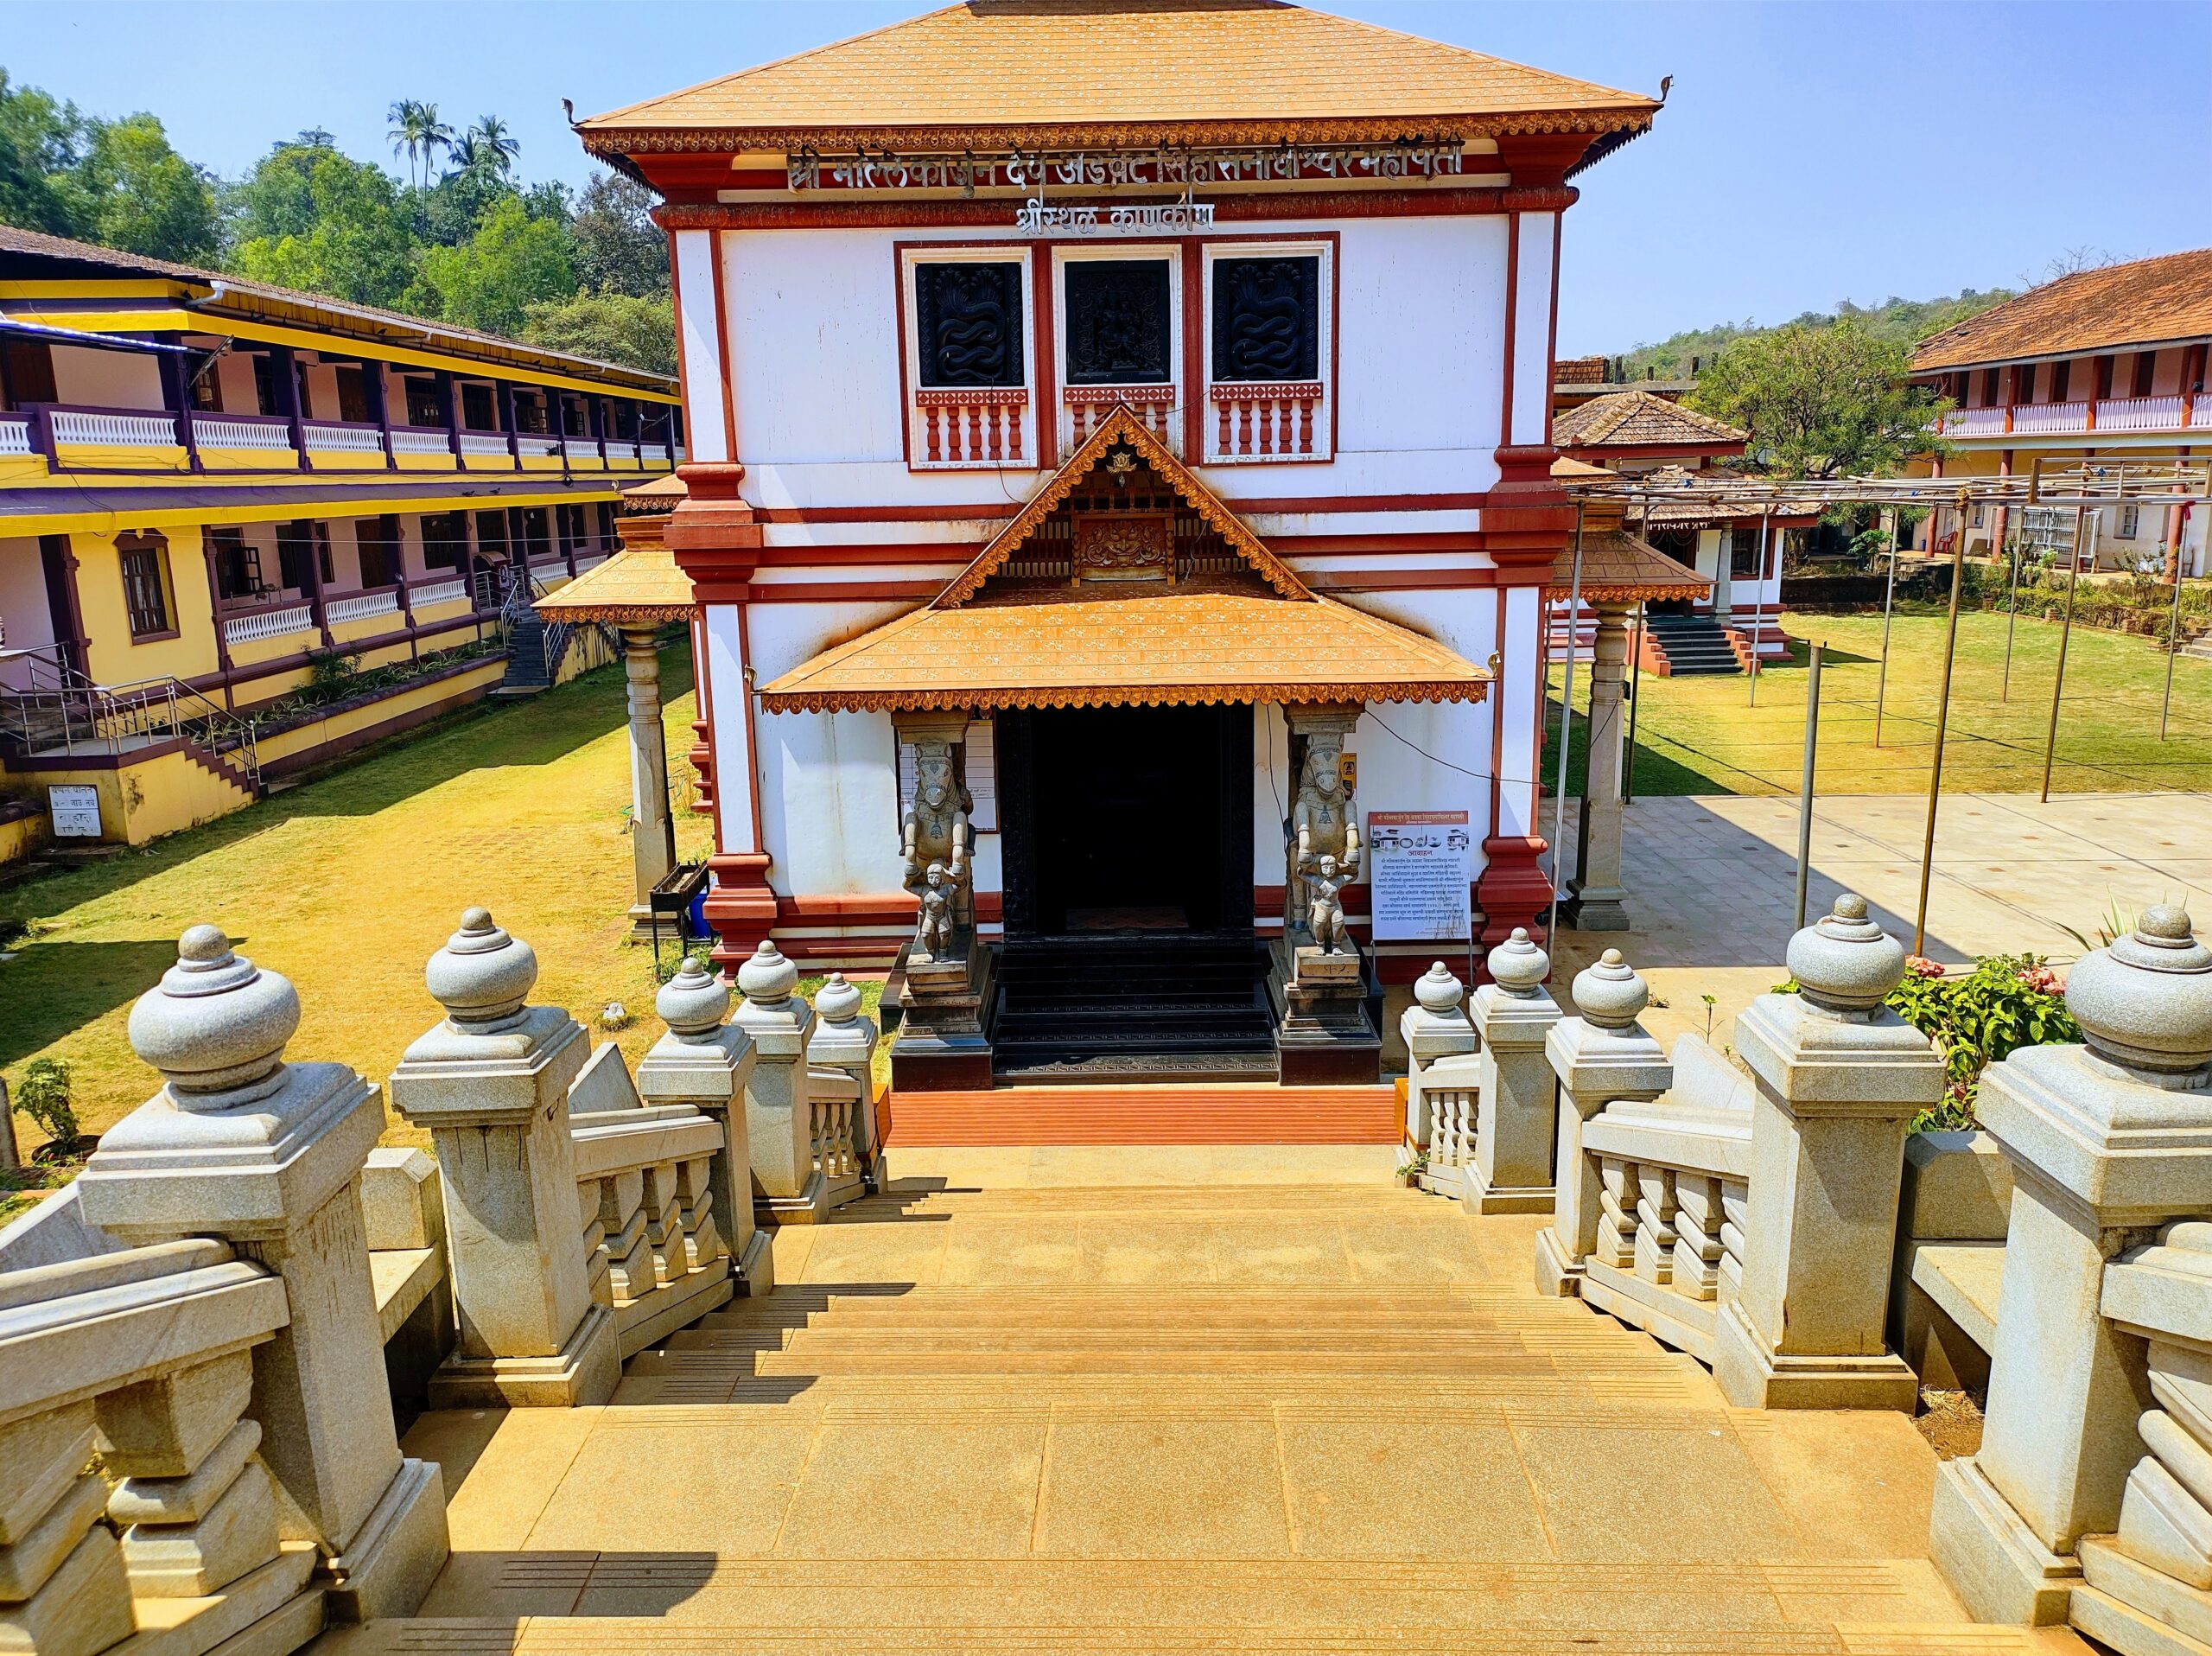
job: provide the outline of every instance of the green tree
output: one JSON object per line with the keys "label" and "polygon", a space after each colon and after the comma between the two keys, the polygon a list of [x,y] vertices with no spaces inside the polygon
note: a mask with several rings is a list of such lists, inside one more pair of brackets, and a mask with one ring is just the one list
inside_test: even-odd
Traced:
{"label": "green tree", "polygon": [[1823,323],[1796,323],[1730,340],[1707,366],[1688,399],[1691,406],[1746,429],[1751,434],[1746,458],[1762,468],[1789,478],[1894,474],[1908,455],[1929,450],[1936,442],[1928,428],[1945,406],[1930,391],[1907,383],[1908,346],[1903,339],[1877,337],[1853,316]]}
{"label": "green tree", "polygon": [[520,328],[530,304],[573,294],[576,283],[563,226],[551,220],[531,218],[519,197],[511,194],[492,207],[470,241],[459,247],[430,246],[422,252],[418,277],[405,296],[404,307],[459,325],[494,333],[512,334]]}
{"label": "green tree", "polygon": [[664,295],[671,290],[667,235],[649,217],[654,198],[649,189],[620,174],[599,173],[584,186],[569,224],[574,260],[581,283],[588,290],[638,296]]}
{"label": "green tree", "polygon": [[142,255],[186,263],[205,263],[215,256],[219,226],[212,176],[175,152],[158,118],[143,112],[116,122],[92,122],[89,147],[80,170],[89,208],[91,238],[104,245]]}
{"label": "green tree", "polygon": [[388,305],[400,299],[413,273],[413,239],[395,182],[378,167],[353,161],[328,148],[278,146],[234,196],[237,228],[245,232],[233,248],[232,266],[245,276],[365,304]]}
{"label": "green tree", "polygon": [[403,99],[391,104],[388,115],[393,124],[387,136],[392,143],[395,155],[404,152],[410,162],[410,181],[419,175],[422,186],[428,186],[429,172],[442,150],[450,150],[455,138],[451,126],[440,120],[436,105],[423,100]]}
{"label": "green tree", "polygon": [[59,103],[41,89],[12,84],[5,70],[0,68],[0,222],[56,235],[79,237],[86,232],[89,209],[77,171],[81,160],[86,124],[73,104]]}
{"label": "green tree", "polygon": [[569,297],[540,301],[527,307],[521,338],[552,350],[671,375],[677,370],[672,303],[665,291],[652,296],[606,292],[578,293]]}

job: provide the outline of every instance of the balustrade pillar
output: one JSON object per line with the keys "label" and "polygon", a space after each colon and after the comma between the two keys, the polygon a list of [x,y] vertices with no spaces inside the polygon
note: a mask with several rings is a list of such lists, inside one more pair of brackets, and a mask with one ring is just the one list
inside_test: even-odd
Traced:
{"label": "balustrade pillar", "polygon": [[744,1087],[755,1220],[765,1225],[816,1222],[828,1212],[826,1183],[814,1159],[811,1087],[806,1050],[814,1020],[813,1010],[796,992],[798,971],[770,939],[763,939],[736,973],[743,998],[732,1020],[753,1040],[757,1062]]}
{"label": "balustrade pillar", "polygon": [[135,1052],[164,1075],[162,1090],[105,1135],[76,1187],[85,1220],[134,1245],[190,1236],[219,1237],[283,1281],[289,1322],[252,1353],[251,1383],[261,1454],[321,1551],[334,1615],[345,1621],[412,1613],[448,1557],[444,1490],[437,1466],[401,1456],[390,1401],[360,1197],[361,1171],[386,1121],[378,1088],[342,1063],[285,1063],[283,1050],[300,1022],[300,1001],[289,981],[234,953],[220,929],[202,924],[182,934],[177,964],[132,1007],[128,1032]]}
{"label": "balustrade pillar", "polygon": [[1490,952],[1486,963],[1491,981],[1478,988],[1473,997],[1472,1023],[1481,1045],[1475,1162],[1462,1194],[1463,1205],[1476,1213],[1552,1212],[1556,1196],[1553,1161],[1557,1135],[1558,1084],[1546,1054],[1546,1042],[1561,1019],[1561,1010],[1543,987],[1551,961],[1523,928],[1516,928],[1510,939]]}
{"label": "balustrade pillar", "polygon": [[1654,1100],[1671,1085],[1674,1071],[1658,1041],[1637,1021],[1649,1002],[1648,986],[1616,950],[1607,949],[1599,962],[1577,976],[1571,988],[1577,1016],[1560,1018],[1546,1037],[1544,1049],[1558,1092],[1554,1220],[1536,1237],[1535,1282],[1540,1292],[1567,1297],[1579,1295],[1585,1262],[1595,1248],[1603,1195],[1598,1169],[1583,1149],[1583,1130],[1590,1119],[1614,1099]]}
{"label": "balustrade pillar", "polygon": [[[2025,1047],[1983,1072],[1978,1115],[2012,1165],[2014,1178],[1983,1437],[1977,1454],[1939,1467],[1931,1517],[1931,1557],[1977,1620],[2040,1623],[2063,1622],[2082,1570],[2075,1547],[2082,1537],[2123,1529],[2123,1492],[2142,1451],[2137,1420],[2153,1394],[2145,1342],[2099,1314],[2109,1262],[2171,1220],[2212,1212],[2212,952],[2193,936],[2187,914],[2163,905],[2145,912],[2133,935],[2084,956],[2070,971],[2065,997],[2087,1044]],[[2177,1388],[2163,1378],[2158,1398],[2168,1409],[2199,1395],[2192,1380]],[[2201,1496],[2188,1499],[2196,1525],[2212,1527]]]}
{"label": "balustrade pillar", "polygon": [[448,1016],[408,1048],[391,1083],[393,1099],[409,1121],[430,1130],[444,1187],[454,1293],[460,1320],[459,1345],[429,1384],[432,1407],[566,1406],[604,1402],[619,1381],[619,1355],[612,1314],[592,1299],[581,1230],[567,1092],[589,1054],[587,1032],[563,1010],[524,1004],[538,973],[534,951],[496,926],[486,910],[472,907],[447,945],[429,958],[425,981]]}
{"label": "balustrade pillar", "polygon": [[757,1060],[753,1041],[745,1030],[727,1022],[733,999],[727,984],[695,958],[687,957],[675,977],[658,992],[655,1009],[669,1028],[638,1067],[636,1083],[641,1097],[651,1105],[688,1104],[715,1119],[724,1130],[725,1150],[709,1163],[709,1194],[715,1226],[738,1265],[738,1290],[754,1296],[767,1295],[775,1286],[772,1232],[758,1228],[753,1210],[747,1116],[743,1102]]}
{"label": "balustrade pillar", "polygon": [[1633,602],[1602,599],[1592,603],[1595,616],[1591,674],[1585,793],[1580,827],[1580,852],[1578,872],[1569,886],[1578,929],[1587,932],[1626,930],[1630,922],[1623,905],[1628,895],[1621,882],[1628,625]]}
{"label": "balustrade pillar", "polygon": [[1414,1003],[1402,1015],[1398,1030],[1408,1051],[1406,1143],[1408,1156],[1425,1156],[1419,1178],[1423,1189],[1456,1197],[1462,1193],[1474,1156],[1476,1075],[1471,1073],[1480,1041],[1462,1005],[1465,990],[1459,979],[1439,960],[1413,986]]}
{"label": "balustrade pillar", "polygon": [[873,1062],[878,1032],[874,1021],[861,1016],[861,993],[834,971],[815,997],[816,1024],[806,1050],[814,1099],[816,1160],[829,1186],[828,1199],[834,1207],[855,1197],[874,1181],[877,1148],[874,1128]]}
{"label": "balustrade pillar", "polygon": [[1942,1099],[1946,1066],[1926,1038],[1882,1003],[1904,972],[1905,949],[1868,918],[1865,898],[1845,893],[1830,914],[1792,937],[1785,959],[1802,993],[1763,995],[1736,1023],[1735,1046],[1757,1081],[1741,1290],[1723,1306],[1716,1334],[1714,1376],[1732,1403],[1745,1407],[1913,1409],[1918,1383],[1909,1365],[1885,1347],[1885,1333],[1905,1138],[1912,1117]]}
{"label": "balustrade pillar", "polygon": [[652,626],[626,626],[621,628],[626,681],[630,763],[632,798],[633,902],[630,910],[633,936],[650,937],[652,931],[651,895],[676,865],[673,822],[669,803],[669,780],[657,643],[657,628]]}

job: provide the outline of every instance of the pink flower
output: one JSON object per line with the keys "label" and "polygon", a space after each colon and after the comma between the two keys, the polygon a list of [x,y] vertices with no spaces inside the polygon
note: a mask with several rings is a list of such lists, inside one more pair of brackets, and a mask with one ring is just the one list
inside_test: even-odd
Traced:
{"label": "pink flower", "polygon": [[1907,970],[1915,976],[1924,978],[1936,978],[1944,976],[1944,969],[1938,962],[1923,956],[1912,956],[1908,959]]}

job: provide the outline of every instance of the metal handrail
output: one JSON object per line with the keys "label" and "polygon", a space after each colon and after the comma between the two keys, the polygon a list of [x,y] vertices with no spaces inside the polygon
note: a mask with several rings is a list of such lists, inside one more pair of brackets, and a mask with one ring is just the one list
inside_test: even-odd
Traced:
{"label": "metal handrail", "polygon": [[61,660],[50,662],[25,651],[31,684],[24,689],[0,688],[0,734],[25,753],[56,747],[73,749],[80,742],[94,743],[118,755],[130,742],[176,739],[203,748],[240,774],[251,791],[259,793],[261,781],[257,718],[235,713],[173,677],[156,677],[111,686],[94,683]]}

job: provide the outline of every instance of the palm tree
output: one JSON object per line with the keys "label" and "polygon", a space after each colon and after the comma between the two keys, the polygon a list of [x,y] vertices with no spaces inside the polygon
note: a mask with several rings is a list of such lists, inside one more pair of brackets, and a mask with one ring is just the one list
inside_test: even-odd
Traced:
{"label": "palm tree", "polygon": [[511,169],[519,152],[520,142],[511,136],[507,124],[497,116],[486,114],[470,130],[464,142],[473,141],[468,165],[481,166],[503,178]]}
{"label": "palm tree", "polygon": [[388,115],[394,124],[389,134],[396,155],[404,151],[410,159],[411,180],[419,166],[421,184],[427,187],[429,171],[441,150],[449,150],[454,146],[452,127],[439,121],[436,105],[422,100],[404,99],[393,103]]}

